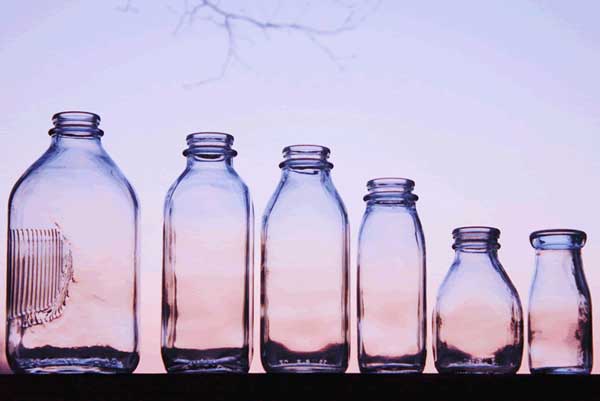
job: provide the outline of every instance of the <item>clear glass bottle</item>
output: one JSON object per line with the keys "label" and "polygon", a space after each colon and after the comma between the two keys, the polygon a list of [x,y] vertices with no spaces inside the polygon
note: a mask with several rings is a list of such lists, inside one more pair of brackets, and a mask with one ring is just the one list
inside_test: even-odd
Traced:
{"label": "clear glass bottle", "polygon": [[51,139],[50,147],[19,179],[12,190],[9,201],[7,290],[7,328],[6,353],[12,371],[23,373],[126,373],[134,370],[138,362],[138,321],[137,317],[139,248],[138,239],[139,209],[135,191],[104,149],[101,142],[103,131],[98,128],[100,116],[85,112],[62,112],[53,116],[54,127],[49,132]]}
{"label": "clear glass bottle", "polygon": [[523,323],[521,302],[515,288],[498,260],[497,251],[500,246],[498,242],[500,232],[497,228],[483,227],[464,227],[453,230],[455,259],[438,292],[433,315],[433,350],[436,369],[441,373],[469,373],[500,374],[515,373],[520,367],[523,348]]}
{"label": "clear glass bottle", "polygon": [[583,270],[581,250],[586,241],[586,233],[577,230],[557,229],[536,231],[531,234],[530,241],[536,252],[535,271],[529,294],[528,321],[529,365],[531,373],[572,374],[587,374],[591,373],[593,356],[592,343],[592,308],[590,294]]}
{"label": "clear glass bottle", "polygon": [[168,372],[248,372],[251,355],[252,284],[253,250],[253,208],[248,188],[234,169],[232,160],[238,153],[231,148],[234,138],[229,134],[207,132],[187,135],[188,148],[183,152],[187,159],[186,168],[169,190],[166,198],[164,212],[163,308],[162,321],[162,358]]}
{"label": "clear glass bottle", "polygon": [[358,359],[361,373],[420,373],[424,370],[426,350],[425,244],[422,228],[415,206],[418,196],[412,193],[414,181],[402,178],[379,178],[367,182],[368,193],[364,198],[367,204],[359,234],[357,298],[358,302]]}
{"label": "clear glass bottle", "polygon": [[313,145],[297,145],[286,147],[283,151],[285,160],[279,165],[282,170],[281,180],[264,213],[262,229],[262,242],[261,297],[262,305],[261,328],[261,359],[266,372],[343,372],[347,369],[349,349],[348,285],[349,277],[349,231],[347,214],[343,203],[331,180],[330,171],[334,165],[327,161],[330,153],[329,148]]}

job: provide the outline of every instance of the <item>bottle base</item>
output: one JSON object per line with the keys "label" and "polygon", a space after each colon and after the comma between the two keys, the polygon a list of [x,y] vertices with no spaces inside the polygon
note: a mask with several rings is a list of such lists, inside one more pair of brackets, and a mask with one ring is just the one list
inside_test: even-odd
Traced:
{"label": "bottle base", "polygon": [[168,373],[180,373],[184,374],[205,373],[247,373],[249,370],[248,356],[247,348],[242,349],[238,348],[228,348],[201,350],[170,348],[162,348],[162,355],[164,366]]}
{"label": "bottle base", "polygon": [[448,365],[443,367],[435,365],[437,370],[440,374],[472,374],[476,375],[478,374],[482,375],[507,374],[515,374],[519,367],[509,366],[501,366],[485,364],[465,365],[461,365],[457,364],[455,365]]}
{"label": "bottle base", "polygon": [[9,356],[9,364],[14,373],[49,374],[84,374],[88,373],[103,374],[132,373],[135,369],[139,361],[139,356],[137,352],[122,352],[109,347],[85,347],[68,349],[47,346],[38,348],[19,350],[18,357]]}
{"label": "bottle base", "polygon": [[265,371],[268,373],[344,373],[346,369],[345,367],[333,366],[320,365],[306,364],[286,364],[284,365],[277,365],[265,367]]}
{"label": "bottle base", "polygon": [[530,368],[530,374],[542,374],[563,375],[587,375],[591,373],[591,368],[587,368],[578,366],[574,366],[570,367],[554,367],[534,368]]}
{"label": "bottle base", "polygon": [[397,363],[384,363],[378,364],[374,363],[358,367],[361,373],[374,374],[419,374],[423,372],[424,367],[422,366],[413,365]]}
{"label": "bottle base", "polygon": [[271,373],[343,373],[347,370],[348,346],[344,344],[334,344],[328,345],[314,352],[301,352],[293,351],[277,342],[271,341],[262,344],[262,365],[266,372]]}

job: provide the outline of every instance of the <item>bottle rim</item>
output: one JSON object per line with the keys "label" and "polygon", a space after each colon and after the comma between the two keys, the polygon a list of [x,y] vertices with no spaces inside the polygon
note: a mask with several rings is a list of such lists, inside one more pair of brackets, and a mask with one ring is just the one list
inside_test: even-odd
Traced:
{"label": "bottle rim", "polygon": [[282,151],[284,159],[279,165],[280,168],[290,167],[294,169],[333,169],[333,164],[328,161],[331,152],[329,148],[325,146],[312,144],[297,144],[284,147]]}
{"label": "bottle rim", "polygon": [[399,203],[413,202],[419,199],[418,196],[412,193],[415,183],[413,180],[407,178],[397,177],[381,177],[369,180],[366,185],[368,192],[363,198],[364,201],[369,201],[373,200],[377,203]]}
{"label": "bottle rim", "polygon": [[454,239],[453,249],[473,250],[494,249],[499,249],[500,245],[498,241],[501,232],[498,228],[487,226],[465,226],[456,228],[451,232]]}
{"label": "bottle rim", "polygon": [[536,249],[561,249],[580,248],[584,246],[587,240],[587,234],[582,230],[563,228],[557,229],[548,229],[536,230],[529,235],[531,245]]}
{"label": "bottle rim", "polygon": [[485,236],[493,238],[499,238],[501,231],[497,228],[489,226],[463,226],[461,227],[455,228],[452,232],[453,237],[457,237],[461,235],[470,235],[477,236],[475,235]]}
{"label": "bottle rim", "polygon": [[[211,156],[218,155],[230,157],[235,157],[238,153],[231,146],[233,145],[234,139],[233,135],[221,132],[196,132],[186,135],[186,142],[188,146],[183,152],[183,156],[194,155],[196,156],[207,155]],[[214,158],[210,157],[209,160],[218,161]]]}
{"label": "bottle rim", "polygon": [[100,137],[104,134],[103,130],[98,128],[101,120],[100,116],[95,113],[84,111],[78,111],[73,110],[69,111],[64,111],[56,113],[52,116],[52,120],[54,127],[47,132],[51,136],[59,134],[61,135],[75,137]]}

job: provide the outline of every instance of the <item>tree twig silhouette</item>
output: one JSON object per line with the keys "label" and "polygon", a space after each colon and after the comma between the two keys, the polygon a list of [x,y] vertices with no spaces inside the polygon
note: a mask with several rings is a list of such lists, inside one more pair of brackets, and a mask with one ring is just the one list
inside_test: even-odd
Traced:
{"label": "tree twig silhouette", "polygon": [[[344,67],[343,60],[324,42],[324,38],[342,34],[355,29],[378,8],[383,0],[319,0],[320,5],[327,3],[335,9],[337,16],[343,16],[342,22],[323,27],[307,23],[295,21],[278,21],[271,17],[262,19],[250,15],[244,12],[231,10],[221,5],[222,1],[216,0],[183,0],[183,11],[173,11],[179,14],[179,18],[174,30],[175,35],[186,27],[200,21],[211,24],[225,32],[227,43],[227,50],[218,72],[215,76],[183,85],[188,88],[223,79],[226,75],[233,61],[249,69],[239,54],[239,41],[241,37],[240,29],[247,28],[253,28],[261,32],[268,39],[271,32],[286,32],[303,36],[314,45],[341,71]],[[273,14],[277,14],[284,3],[280,0],[275,3]],[[128,0],[121,10],[137,10]],[[318,6],[307,0],[303,7],[308,8]]]}

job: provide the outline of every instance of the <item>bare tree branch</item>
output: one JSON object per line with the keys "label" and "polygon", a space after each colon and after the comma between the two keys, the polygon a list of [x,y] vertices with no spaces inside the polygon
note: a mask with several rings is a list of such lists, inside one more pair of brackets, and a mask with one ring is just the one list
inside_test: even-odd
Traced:
{"label": "bare tree branch", "polygon": [[[183,9],[174,30],[174,34],[179,33],[184,27],[193,25],[196,21],[202,21],[224,30],[227,42],[227,51],[218,73],[213,77],[184,85],[188,88],[219,80],[225,77],[233,61],[249,69],[249,66],[239,57],[238,48],[239,40],[249,40],[241,36],[240,29],[247,28],[253,28],[262,33],[268,40],[270,32],[286,32],[304,36],[310,43],[314,45],[341,71],[344,67],[343,62],[344,58],[337,56],[334,51],[325,44],[323,39],[356,29],[369,16],[378,8],[383,0],[329,0],[329,4],[338,9],[343,17],[342,22],[329,27],[324,27],[298,22],[302,14],[306,13],[310,6],[311,2],[305,2],[296,21],[277,21],[276,17],[282,7],[282,1],[278,0],[268,18],[263,19],[254,17],[244,12],[227,10],[219,0],[194,0],[191,5],[189,0],[183,0]],[[121,9],[126,10],[134,9],[130,0]]]}
{"label": "bare tree branch", "polygon": [[138,13],[139,11],[139,9],[137,7],[133,6],[133,2],[132,0],[128,0],[121,6],[117,6],[117,10],[127,13],[128,12],[134,13]]}

